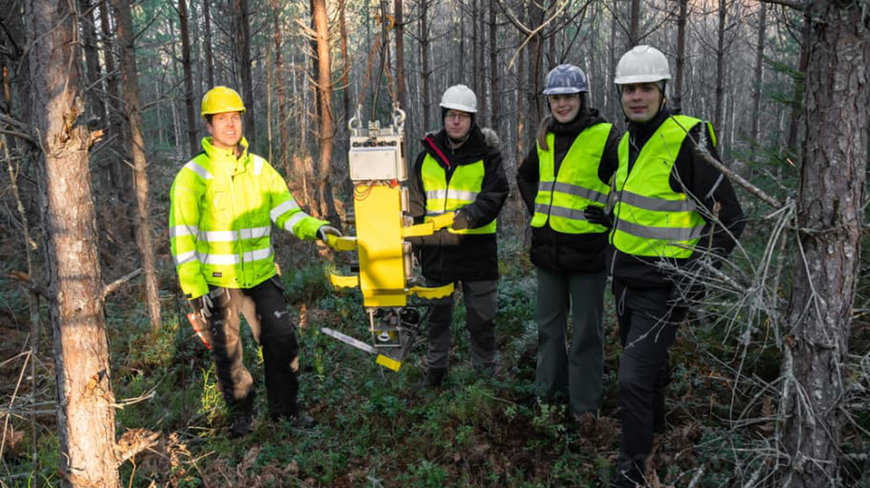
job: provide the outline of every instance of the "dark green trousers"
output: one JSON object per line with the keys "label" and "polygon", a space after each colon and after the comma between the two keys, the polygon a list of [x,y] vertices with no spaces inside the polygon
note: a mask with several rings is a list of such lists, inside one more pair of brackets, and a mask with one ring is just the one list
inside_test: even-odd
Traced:
{"label": "dark green trousers", "polygon": [[[547,402],[562,396],[567,396],[572,414],[578,418],[586,413],[597,413],[602,393],[603,359],[603,299],[606,280],[606,270],[594,272],[559,272],[538,267],[537,271],[538,285],[536,314],[538,329],[538,345],[536,375],[536,385],[540,396]],[[568,338],[568,319],[570,311],[572,322],[571,334]]]}

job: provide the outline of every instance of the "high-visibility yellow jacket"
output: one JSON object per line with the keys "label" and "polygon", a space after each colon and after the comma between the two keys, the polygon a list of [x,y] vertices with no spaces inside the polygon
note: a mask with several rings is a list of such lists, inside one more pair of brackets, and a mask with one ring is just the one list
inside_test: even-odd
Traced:
{"label": "high-visibility yellow jacket", "polygon": [[[421,170],[422,183],[426,194],[426,211],[425,220],[429,221],[435,216],[462,208],[473,203],[481,192],[485,174],[484,163],[482,159],[472,163],[457,166],[448,181],[446,170],[430,155],[426,153]],[[495,234],[497,225],[495,218],[489,222],[479,227],[468,229],[456,230],[451,227],[447,230],[452,233],[465,234]]]}
{"label": "high-visibility yellow jacket", "polygon": [[304,213],[289,192],[284,180],[265,159],[247,152],[248,145],[245,139],[241,140],[242,155],[236,158],[232,151],[216,148],[209,137],[202,139],[203,151],[185,164],[178,173],[171,188],[171,206],[169,220],[171,250],[183,292],[191,299],[207,293],[209,285],[230,288],[250,288],[276,275],[271,238],[272,223],[304,240],[315,240],[319,227],[327,223]]}
{"label": "high-visibility yellow jacket", "polygon": [[598,233],[606,231],[606,227],[588,222],[584,215],[584,209],[590,205],[604,206],[607,202],[610,187],[599,179],[598,174],[599,165],[612,127],[610,123],[599,123],[586,128],[578,135],[563,160],[557,174],[554,161],[555,137],[551,131],[547,135],[548,151],[538,146],[539,176],[538,190],[535,200],[534,214],[530,225],[537,228],[549,225],[554,231],[571,234]]}
{"label": "high-visibility yellow jacket", "polygon": [[706,223],[697,209],[697,205],[687,193],[674,191],[668,182],[679,151],[688,131],[703,121],[683,115],[675,115],[665,120],[641,149],[633,168],[629,172],[629,133],[624,136],[619,147],[619,166],[614,178],[617,201],[614,211],[616,219],[610,240],[616,249],[629,255],[662,258],[690,258]]}

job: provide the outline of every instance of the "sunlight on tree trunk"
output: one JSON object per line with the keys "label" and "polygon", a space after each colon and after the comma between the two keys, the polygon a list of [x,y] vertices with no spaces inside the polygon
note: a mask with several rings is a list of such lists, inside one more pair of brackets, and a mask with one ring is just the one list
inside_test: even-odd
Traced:
{"label": "sunlight on tree trunk", "polygon": [[114,396],[112,390],[94,209],[91,192],[88,150],[92,142],[90,131],[76,120],[83,113],[76,45],[73,41],[77,25],[69,3],[44,0],[31,0],[27,2],[28,22],[27,34],[31,52],[30,70],[33,120],[43,152],[42,203],[48,238],[48,264],[50,271],[50,315],[53,329],[57,393],[57,418],[60,453],[58,472],[62,474],[65,485],[76,487],[119,487],[119,477],[114,449]]}
{"label": "sunlight on tree trunk", "polygon": [[145,271],[146,291],[146,303],[151,323],[152,332],[157,332],[161,324],[161,316],[158,292],[159,288],[155,264],[148,198],[149,186],[147,171],[147,163],[142,132],[142,119],[138,91],[138,79],[133,41],[133,28],[129,2],[125,0],[112,0],[116,10],[117,36],[120,46],[120,65],[124,106],[129,126],[131,144],[129,148],[132,158],[137,205],[136,222],[136,239],[142,265]]}

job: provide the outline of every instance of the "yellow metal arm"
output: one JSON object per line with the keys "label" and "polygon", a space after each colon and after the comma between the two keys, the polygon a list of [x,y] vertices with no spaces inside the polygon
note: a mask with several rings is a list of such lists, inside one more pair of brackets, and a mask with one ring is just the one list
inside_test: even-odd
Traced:
{"label": "yellow metal arm", "polygon": [[438,230],[449,226],[452,224],[454,217],[454,212],[447,212],[447,213],[437,216],[426,222],[403,228],[403,237],[414,237],[432,235]]}
{"label": "yellow metal arm", "polygon": [[357,249],[357,240],[355,236],[339,236],[332,234],[327,234],[327,244],[336,251],[352,251]]}

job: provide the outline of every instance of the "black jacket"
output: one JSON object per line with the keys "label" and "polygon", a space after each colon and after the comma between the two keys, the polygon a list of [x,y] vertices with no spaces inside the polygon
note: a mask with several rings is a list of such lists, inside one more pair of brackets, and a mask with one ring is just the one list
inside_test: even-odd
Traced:
{"label": "black jacket", "polygon": [[[430,155],[445,169],[448,182],[457,166],[472,163],[483,160],[485,174],[483,179],[481,191],[473,203],[463,207],[470,228],[478,227],[496,219],[506,199],[509,189],[502,165],[502,157],[498,149],[499,139],[493,131],[473,125],[468,138],[461,146],[455,149],[450,148],[446,131],[442,130],[434,134],[429,134],[421,141],[424,149],[417,156],[409,182],[409,210],[416,223],[422,222],[425,215],[426,199],[422,181],[421,170],[426,154]],[[489,280],[498,279],[498,258],[496,234],[453,234],[442,228],[433,235],[412,241],[420,253],[423,275],[428,281],[441,284],[459,280]]]}
{"label": "black jacket", "polygon": [[[532,238],[530,256],[532,263],[545,269],[569,272],[602,270],[605,265],[604,255],[608,240],[607,232],[588,234],[569,234],[557,232],[548,226],[532,229]],[[547,130],[554,134],[554,167],[556,175],[563,160],[577,136],[586,128],[596,124],[606,122],[596,109],[590,109],[587,113],[581,114],[573,121],[564,125],[552,119]],[[530,214],[534,214],[535,202],[540,178],[537,145],[534,145],[518,169],[517,178],[518,187],[524,203]],[[615,128],[611,128],[602,157],[598,165],[598,178],[607,185],[618,166],[618,146],[619,140]]]}
{"label": "black jacket", "polygon": [[[706,210],[702,212],[706,224],[692,256],[684,259],[670,258],[670,264],[682,267],[690,266],[693,260],[710,251],[721,257],[727,256],[733,249],[745,225],[744,215],[730,181],[718,170],[694,153],[693,145],[704,137],[707,149],[714,158],[719,159],[706,123],[699,123],[692,128],[682,143],[669,179],[670,186],[673,191],[686,194],[694,201],[701,204]],[[645,289],[660,287],[670,287],[673,281],[658,258],[633,256],[617,250],[611,246],[609,260],[610,271],[615,279],[623,280],[628,287]],[[629,160],[628,169],[630,173],[640,150],[659,127],[672,113],[665,108],[652,120],[644,124],[629,123],[627,134],[629,138]],[[714,227],[711,217],[715,204],[719,204],[718,221]]]}

